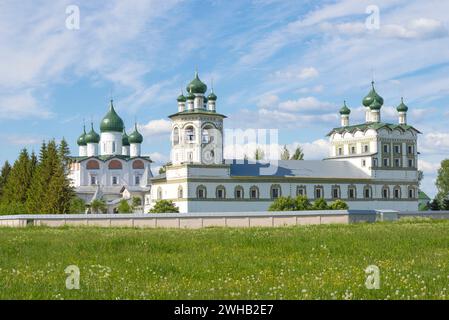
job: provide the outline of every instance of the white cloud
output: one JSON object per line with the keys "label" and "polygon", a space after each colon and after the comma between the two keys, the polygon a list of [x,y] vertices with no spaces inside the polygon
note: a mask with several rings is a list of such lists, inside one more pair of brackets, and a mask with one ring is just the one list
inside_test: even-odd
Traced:
{"label": "white cloud", "polygon": [[449,133],[439,132],[429,132],[419,139],[419,146],[421,151],[425,154],[429,155],[434,154],[447,155],[449,152]]}
{"label": "white cloud", "polygon": [[440,162],[432,162],[420,159],[419,158],[418,165],[419,170],[422,170],[424,173],[425,174],[435,175],[437,171],[440,167]]}
{"label": "white cloud", "polygon": [[21,94],[15,94],[7,95],[0,96],[0,119],[21,119],[27,117],[31,117],[43,119],[51,118],[54,114],[46,108],[40,106],[36,99],[30,91],[26,91]]}
{"label": "white cloud", "polygon": [[293,111],[312,111],[310,110],[316,111],[331,107],[332,105],[331,104],[326,102],[322,102],[315,98],[310,96],[311,97],[300,98],[296,100],[291,100],[285,101],[279,104],[279,106],[278,106],[280,110]]}
{"label": "white cloud", "polygon": [[156,163],[160,164],[164,164],[168,162],[169,161],[169,157],[165,155],[158,152],[154,152],[149,154],[150,159]]}
{"label": "white cloud", "polygon": [[295,70],[277,71],[275,73],[275,78],[289,81],[292,80],[303,80],[315,78],[319,76],[319,73],[317,69],[313,67],[307,67],[299,70]]}
{"label": "white cloud", "polygon": [[15,135],[2,135],[8,144],[20,146],[33,145],[41,143],[44,139],[43,138],[39,138],[35,136]]}
{"label": "white cloud", "polygon": [[171,131],[172,125],[171,121],[164,119],[160,119],[158,120],[152,120],[148,122],[148,123],[144,125],[140,125],[139,128],[141,131],[144,137],[151,139],[151,138],[163,135],[169,135]]}

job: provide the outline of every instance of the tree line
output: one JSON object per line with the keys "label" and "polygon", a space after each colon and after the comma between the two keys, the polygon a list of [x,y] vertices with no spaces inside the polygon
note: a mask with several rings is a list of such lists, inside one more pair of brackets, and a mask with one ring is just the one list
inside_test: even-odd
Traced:
{"label": "tree line", "polygon": [[70,152],[67,142],[63,138],[58,145],[54,139],[47,142],[43,141],[38,156],[32,150],[31,155],[26,148],[21,150],[18,157],[12,165],[6,160],[0,172],[0,214],[58,214],[70,213],[71,207],[76,198],[74,190],[70,183],[68,175],[70,162],[69,156]]}

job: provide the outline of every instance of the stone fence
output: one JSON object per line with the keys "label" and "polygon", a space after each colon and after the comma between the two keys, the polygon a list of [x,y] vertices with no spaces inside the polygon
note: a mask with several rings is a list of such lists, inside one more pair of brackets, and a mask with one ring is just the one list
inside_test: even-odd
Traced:
{"label": "stone fence", "polygon": [[65,226],[129,227],[156,228],[193,228],[216,227],[271,227],[337,223],[344,224],[362,222],[391,221],[406,218],[411,218],[415,217],[437,219],[449,219],[449,211],[429,211],[403,212],[383,210],[326,210],[324,211],[257,212],[195,213],[157,214],[88,214],[66,215],[22,215],[0,216],[0,226],[13,227],[40,226],[56,227]]}

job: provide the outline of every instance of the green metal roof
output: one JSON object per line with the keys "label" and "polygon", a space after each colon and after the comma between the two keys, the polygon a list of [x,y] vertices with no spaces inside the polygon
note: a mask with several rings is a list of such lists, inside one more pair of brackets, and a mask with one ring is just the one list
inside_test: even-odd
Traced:
{"label": "green metal roof", "polygon": [[119,117],[115,110],[113,106],[113,101],[111,100],[110,104],[110,108],[108,112],[102,120],[100,126],[100,131],[103,132],[123,132],[124,126],[123,120]]}
{"label": "green metal roof", "polygon": [[128,161],[136,159],[143,159],[152,162],[151,158],[148,156],[142,156],[134,157],[122,155],[103,155],[101,156],[70,156],[69,158],[73,161],[77,162],[81,162],[85,160],[93,158],[104,162],[114,158],[119,159],[126,161]]}
{"label": "green metal roof", "polygon": [[135,128],[134,132],[133,132],[129,135],[128,140],[130,144],[137,143],[142,143],[143,141],[143,136],[139,133],[137,128],[137,124],[135,124]]}
{"label": "green metal roof", "polygon": [[215,112],[216,111],[212,111],[203,109],[196,109],[192,110],[187,110],[173,114],[167,117],[171,118],[175,116],[188,115],[199,115],[197,114],[209,115],[220,116],[224,118],[228,118],[226,116]]}
{"label": "green metal roof", "polygon": [[207,85],[205,84],[199,79],[198,72],[195,73],[195,78],[188,84],[186,88],[187,92],[195,94],[204,94],[207,90]]}
{"label": "green metal roof", "polygon": [[334,128],[326,135],[329,136],[334,133],[352,132],[351,133],[358,131],[365,131],[369,129],[373,129],[377,131],[378,130],[384,128],[391,130],[398,129],[405,131],[410,130],[416,131],[417,133],[421,133],[421,132],[412,126],[403,124],[393,124],[378,122],[367,122],[369,123],[365,123],[356,125],[341,127]]}
{"label": "green metal roof", "polygon": [[87,144],[90,143],[99,143],[100,139],[100,137],[98,133],[96,133],[93,127],[93,123],[91,123],[91,128],[90,132],[88,132],[85,136],[85,141]]}
{"label": "green metal roof", "polygon": [[122,145],[124,146],[128,146],[130,145],[129,140],[129,138],[124,128],[122,136]]}
{"label": "green metal roof", "polygon": [[403,99],[403,97],[401,97],[401,104],[397,107],[397,111],[400,112],[406,112],[408,111],[408,107],[404,104]]}
{"label": "green metal roof", "polygon": [[180,102],[186,102],[186,100],[187,100],[185,96],[181,93],[182,94],[178,96],[177,101]]}
{"label": "green metal roof", "polygon": [[343,115],[348,115],[352,112],[351,111],[348,107],[347,108],[346,101],[344,101],[344,105],[343,106],[340,110],[340,114]]}
{"label": "green metal roof", "polygon": [[87,144],[85,140],[86,133],[85,126],[84,124],[83,128],[83,132],[80,136],[77,141],[78,146],[86,146]]}
{"label": "green metal roof", "polygon": [[426,200],[430,201],[431,199],[426,193],[421,190],[419,190],[419,192],[418,196],[419,200]]}
{"label": "green metal roof", "polygon": [[374,101],[376,101],[382,106],[384,102],[383,98],[379,95],[377,93],[375,90],[374,85],[374,81],[372,81],[372,88],[370,92],[368,94],[362,101],[363,105],[366,107],[368,107],[372,105]]}
{"label": "green metal roof", "polygon": [[217,100],[217,97],[213,91],[208,95],[208,100],[215,101]]}

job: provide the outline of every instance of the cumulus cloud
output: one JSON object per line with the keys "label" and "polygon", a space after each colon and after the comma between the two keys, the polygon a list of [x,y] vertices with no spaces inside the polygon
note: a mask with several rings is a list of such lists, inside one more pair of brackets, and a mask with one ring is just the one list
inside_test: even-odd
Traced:
{"label": "cumulus cloud", "polygon": [[144,136],[151,139],[151,138],[159,136],[168,135],[169,135],[171,131],[171,121],[164,119],[160,119],[156,120],[152,120],[147,123],[147,124],[139,126],[140,131],[141,131]]}
{"label": "cumulus cloud", "polygon": [[30,91],[26,91],[20,94],[7,94],[0,97],[0,119],[19,119],[28,117],[32,117],[42,119],[46,119],[50,118],[54,115],[51,111],[46,108],[41,106],[37,101]]}
{"label": "cumulus cloud", "polygon": [[419,141],[419,146],[421,151],[426,154],[434,154],[447,155],[449,152],[449,133],[441,132],[429,132],[424,135]]}
{"label": "cumulus cloud", "polygon": [[280,110],[293,111],[315,111],[322,110],[322,108],[328,108],[332,106],[330,103],[320,101],[316,98],[311,96],[309,97],[300,98],[296,100],[288,100],[281,103],[278,106]]}

